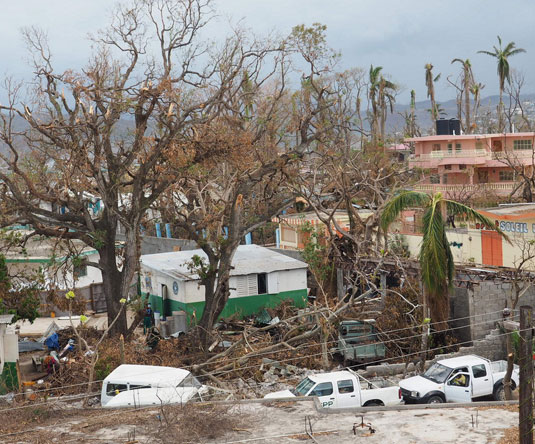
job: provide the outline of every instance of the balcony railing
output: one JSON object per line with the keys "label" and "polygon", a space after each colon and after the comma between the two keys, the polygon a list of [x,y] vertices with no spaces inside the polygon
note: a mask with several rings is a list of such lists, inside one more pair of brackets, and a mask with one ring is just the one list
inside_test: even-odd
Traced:
{"label": "balcony railing", "polygon": [[486,157],[490,158],[491,153],[489,151],[482,149],[478,150],[463,150],[441,151],[433,151],[428,154],[412,155],[410,160],[415,161],[424,161],[437,159],[450,158],[455,158]]}
{"label": "balcony railing", "polygon": [[511,192],[518,184],[511,182],[505,182],[503,183],[470,184],[457,184],[453,185],[443,184],[418,184],[414,186],[415,191],[430,192],[454,192],[465,191],[469,192],[474,191],[492,191]]}

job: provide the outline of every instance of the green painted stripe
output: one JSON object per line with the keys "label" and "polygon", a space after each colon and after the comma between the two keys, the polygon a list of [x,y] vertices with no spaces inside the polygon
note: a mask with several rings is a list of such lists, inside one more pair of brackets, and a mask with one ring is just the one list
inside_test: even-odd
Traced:
{"label": "green painted stripe", "polygon": [[[265,308],[272,308],[276,307],[286,300],[291,300],[296,307],[305,307],[307,302],[307,290],[303,289],[272,294],[268,294],[234,298],[229,299],[219,318],[224,318],[236,315],[240,318],[258,313]],[[193,325],[200,319],[205,306],[205,302],[184,303],[173,299],[169,300],[167,310],[164,310],[162,297],[150,293],[149,300],[153,309],[168,316],[172,314],[171,312],[180,310],[185,311],[188,315],[188,324]]]}

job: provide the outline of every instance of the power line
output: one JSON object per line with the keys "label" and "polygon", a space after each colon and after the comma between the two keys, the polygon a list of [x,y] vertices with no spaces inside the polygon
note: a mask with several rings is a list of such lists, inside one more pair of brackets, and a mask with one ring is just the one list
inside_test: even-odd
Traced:
{"label": "power line", "polygon": [[[89,384],[89,382],[85,382],[69,385],[58,386],[45,389],[33,390],[32,393],[38,393],[58,390],[66,388],[70,388]],[[420,337],[423,333],[418,333],[414,335],[401,338],[391,339],[384,341],[379,341],[365,344],[368,345],[386,344],[388,343]],[[452,319],[449,322],[490,315],[498,313],[502,313],[502,309],[498,311]],[[245,358],[243,356],[230,359],[223,359],[210,362],[210,366],[221,363],[228,363],[238,361]],[[260,352],[249,357],[250,358],[257,357],[279,353],[285,350],[272,350],[274,351]],[[380,332],[386,335],[396,332],[417,328],[421,326],[414,326]],[[319,344],[305,344],[296,347],[291,351],[293,352],[321,345]],[[497,322],[503,318],[487,320],[471,324],[473,326],[484,324],[491,322]],[[213,376],[220,373],[213,373],[207,372],[205,375],[196,376],[201,379],[209,376]],[[192,369],[198,365],[193,364],[180,367],[184,369]],[[468,327],[463,325],[446,330],[451,331]],[[302,359],[308,357],[320,355],[321,354],[307,355],[296,359]],[[328,344],[338,343],[338,339],[325,342]],[[104,381],[104,379],[91,381],[96,384]],[[21,396],[26,393],[17,393],[12,396]],[[242,367],[239,369],[246,369],[249,367]],[[362,336],[372,336],[372,334]],[[145,374],[150,374],[153,372],[148,372]]]}
{"label": "power line", "polygon": [[[372,364],[402,359],[402,358],[422,354],[421,350],[416,352],[410,353],[395,357],[387,358],[369,362],[368,364]],[[0,410],[0,413],[18,409],[30,408],[42,405],[50,405],[51,402],[43,402],[41,403],[37,403]],[[297,357],[280,360],[277,362],[285,362],[302,359],[305,357],[313,357],[322,355],[322,353],[318,353]],[[231,370],[218,372],[207,373],[207,375],[219,375],[229,373],[236,370],[234,369]],[[79,399],[84,399],[82,398],[96,396],[98,392],[94,393],[89,395],[79,395]],[[437,347],[435,348],[426,350],[426,353],[443,349],[443,347]],[[242,370],[253,368],[258,368],[255,365],[242,367],[239,369]],[[473,341],[464,341],[455,345],[462,345],[471,343]],[[493,337],[500,337],[505,336],[510,333],[502,333]],[[344,368],[351,369],[359,366],[356,365],[344,367]],[[59,402],[64,400],[58,399],[54,399],[52,402]],[[211,402],[207,401],[205,402],[209,403]]]}
{"label": "power line", "polygon": [[[113,415],[120,414],[126,412],[131,412],[132,410],[139,411],[157,408],[161,406],[148,406],[144,407],[140,407],[135,409],[122,410],[120,408],[117,412],[113,412],[108,411],[106,414],[92,417],[93,419],[97,419],[103,417],[108,417]],[[34,431],[42,431],[42,428],[33,428],[25,430],[14,432],[6,434],[0,435],[0,438],[17,435],[17,434],[28,433]],[[36,406],[43,405],[49,405],[52,403],[48,403],[40,403],[0,410],[0,413],[13,410],[27,408],[32,408]],[[217,403],[217,401],[202,401],[203,404],[208,404],[208,405]],[[421,354],[421,351],[404,355],[404,357]],[[436,351],[442,349],[442,347],[438,347],[433,349],[428,349],[427,352],[432,351]],[[375,361],[376,362],[384,362],[390,360],[394,358],[389,358],[381,360]],[[505,333],[494,336],[497,337],[505,336],[510,333]],[[466,341],[458,345],[465,344],[472,342],[473,341]],[[531,329],[523,329],[522,331],[526,331]],[[99,408],[100,410],[104,410],[103,408]],[[350,367],[346,367],[347,369],[352,368]],[[86,397],[90,395],[83,395]]]}

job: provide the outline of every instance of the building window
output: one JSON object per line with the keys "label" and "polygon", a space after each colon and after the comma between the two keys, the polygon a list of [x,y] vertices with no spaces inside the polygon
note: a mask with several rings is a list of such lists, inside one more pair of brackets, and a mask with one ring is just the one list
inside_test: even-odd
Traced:
{"label": "building window", "polygon": [[257,282],[258,294],[266,294],[268,293],[267,288],[267,274],[265,273],[259,273],[257,276]]}
{"label": "building window", "polygon": [[430,183],[433,184],[440,184],[440,176],[438,174],[434,174],[430,176]]}
{"label": "building window", "polygon": [[466,166],[465,164],[461,164],[460,166],[459,164],[459,170],[466,170]]}
{"label": "building window", "polygon": [[452,143],[448,143],[447,145],[448,149],[448,152],[451,153],[452,153],[453,149],[453,145]]}
{"label": "building window", "polygon": [[452,166],[450,165],[445,165],[444,168],[446,170],[451,170],[452,168]]}
{"label": "building window", "polygon": [[499,180],[502,181],[513,181],[514,179],[514,172],[512,171],[505,171],[501,170],[503,171],[499,171]]}
{"label": "building window", "polygon": [[441,149],[441,145],[439,144],[433,144],[433,151],[440,151]]}
{"label": "building window", "polygon": [[250,296],[259,294],[258,289],[258,278],[256,274],[237,276],[237,287],[236,289],[238,297]]}
{"label": "building window", "polygon": [[87,265],[82,265],[78,266],[75,266],[73,270],[74,277],[78,279],[78,278],[87,276]]}
{"label": "building window", "polygon": [[514,150],[531,150],[532,148],[532,141],[530,140],[514,140],[513,142],[513,146]]}
{"label": "building window", "polygon": [[442,178],[442,182],[443,184],[447,184],[448,182],[448,174],[443,174]]}
{"label": "building window", "polygon": [[456,143],[455,146],[456,153],[460,152],[462,148],[462,147],[460,143]]}
{"label": "building window", "polygon": [[482,150],[483,148],[483,142],[481,141],[476,141],[475,146],[476,150]]}

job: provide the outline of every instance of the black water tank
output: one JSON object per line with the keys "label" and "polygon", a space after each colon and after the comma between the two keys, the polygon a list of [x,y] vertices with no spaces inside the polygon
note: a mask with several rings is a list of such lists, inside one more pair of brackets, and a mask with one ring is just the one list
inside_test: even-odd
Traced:
{"label": "black water tank", "polygon": [[450,134],[449,131],[449,121],[445,119],[438,119],[440,120],[436,120],[436,134],[439,135],[446,135]]}
{"label": "black water tank", "polygon": [[458,119],[453,118],[449,120],[449,134],[461,135],[460,134],[461,129],[460,124],[460,120]]}

